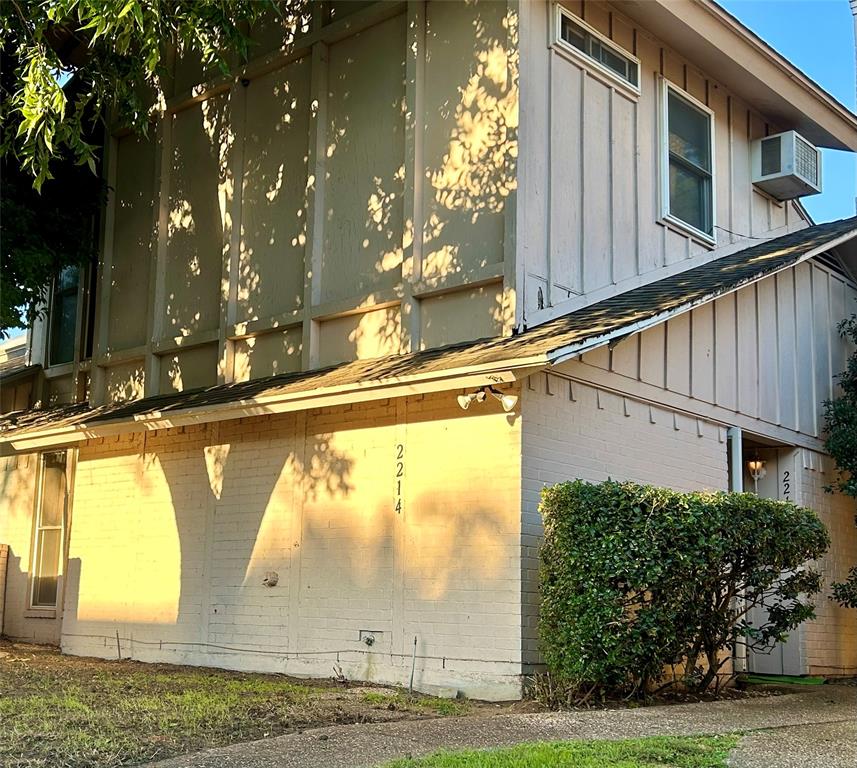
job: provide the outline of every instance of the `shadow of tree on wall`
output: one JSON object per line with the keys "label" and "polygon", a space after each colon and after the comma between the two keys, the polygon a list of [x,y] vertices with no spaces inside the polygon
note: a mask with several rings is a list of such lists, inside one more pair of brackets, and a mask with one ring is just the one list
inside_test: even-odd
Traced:
{"label": "shadow of tree on wall", "polygon": [[[288,566],[295,543],[290,525],[295,495],[311,499],[322,493],[332,498],[348,495],[352,489],[349,478],[353,460],[334,448],[328,435],[309,436],[305,447],[293,435],[289,441],[274,440],[267,450],[280,457],[259,457],[260,442],[251,435],[230,434],[226,443],[206,445],[208,433],[203,430],[201,442],[188,454],[172,454],[170,442],[178,436],[164,434],[162,445],[164,452],[149,444],[150,462],[157,463],[169,490],[179,540],[182,580],[176,622],[202,620],[197,630],[207,635],[198,639],[205,643],[209,632],[224,642],[241,642],[243,613],[265,612],[268,604],[277,607],[281,618],[283,635],[269,639],[272,645],[281,649],[287,645],[287,618],[282,612],[288,609]],[[262,585],[267,570],[279,571],[283,582],[273,589]],[[265,528],[271,540],[260,557],[260,534]],[[186,491],[189,481],[198,490],[190,496]],[[201,597],[210,589],[210,608]],[[200,549],[200,535],[206,536],[207,544]]]}
{"label": "shadow of tree on wall", "polygon": [[[319,319],[321,364],[407,351],[409,318],[400,316],[403,270],[431,291],[448,279],[477,279],[481,269],[502,262],[506,205],[516,186],[518,104],[517,15],[500,3],[430,3],[427,12],[420,114],[409,112],[407,52],[411,34],[404,13],[329,45],[327,52],[327,97],[324,112],[312,98],[310,54],[253,79],[232,98],[222,93],[173,114],[169,166],[167,238],[163,288],[165,304],[156,322],[156,338],[163,340],[216,332],[233,290],[236,310],[225,322],[236,330],[231,342],[233,355],[218,360],[214,342],[161,354],[161,392],[214,384],[217,372],[237,380],[298,370],[302,351],[301,312],[304,308],[304,258],[309,239],[308,202],[317,189],[316,171],[324,174],[324,195],[317,199],[324,228],[312,303],[336,302],[361,308],[352,316]],[[426,347],[500,332],[511,305],[497,283],[441,298],[426,298],[422,326]],[[296,11],[296,19],[272,19],[258,31],[261,52],[278,48],[286,52],[301,44],[307,13]],[[140,396],[140,370],[118,368],[107,386],[116,398]],[[317,113],[326,139],[319,149],[319,165],[310,168],[310,122]],[[237,226],[237,280],[231,286],[223,265]],[[422,163],[416,168],[406,156],[407,131],[416,130]],[[405,210],[409,174],[420,188],[421,210]],[[422,261],[411,265],[404,262],[414,243],[418,229]],[[350,4],[330,10],[336,19],[355,10]],[[139,249],[124,249],[116,259],[131,258]],[[131,282],[116,288],[121,300]],[[230,219],[240,209],[240,221]]]}
{"label": "shadow of tree on wall", "polygon": [[[220,325],[223,260],[228,251],[233,184],[230,163],[234,137],[230,123],[230,105],[226,96],[219,95],[192,106],[172,116],[166,255],[164,267],[164,312],[156,321],[155,335],[157,339],[173,338],[179,346],[183,338],[203,331],[217,331]],[[216,348],[199,347],[187,352],[176,352],[164,357],[161,362],[161,391],[181,390],[216,383]]]}
{"label": "shadow of tree on wall", "polygon": [[[513,490],[499,481],[489,489],[473,487],[474,462],[490,461],[491,450],[479,456],[459,438],[474,416],[455,411],[430,444],[423,432],[412,447],[414,464],[407,479],[413,491],[399,516],[394,501],[396,407],[391,403],[359,423],[345,423],[340,409],[307,413],[306,419],[291,414],[152,433],[112,449],[109,460],[120,464],[98,468],[99,453],[82,451],[81,464],[96,482],[106,471],[119,482],[137,482],[139,491],[116,502],[112,552],[98,535],[104,494],[93,490],[80,496],[77,541],[71,556],[80,560],[81,590],[67,593],[67,633],[75,653],[75,637],[100,636],[104,655],[112,656],[115,631],[120,631],[123,656],[204,663],[206,653],[228,665],[285,670],[286,654],[332,654],[347,651],[348,675],[370,676],[378,663],[406,657],[405,638],[419,635],[419,655],[509,661],[513,651],[494,645],[495,614],[507,612],[513,621],[515,590],[509,587],[517,551],[518,508]],[[431,614],[467,629],[476,647],[434,631]],[[472,605],[474,593],[487,588],[498,608]],[[378,632],[378,646],[369,651],[359,640],[360,629]],[[280,576],[277,587],[267,587],[261,582],[271,570]],[[414,426],[434,424],[415,413]],[[338,425],[335,435],[323,427],[334,420]],[[445,488],[436,489],[438,477],[445,477]]]}
{"label": "shadow of tree on wall", "polygon": [[[0,457],[0,497],[2,504],[0,511],[0,543],[9,544],[6,566],[4,595],[0,595],[0,603],[4,603],[0,615],[0,633],[11,638],[43,643],[56,643],[59,639],[59,621],[49,619],[25,620],[25,613],[30,606],[33,517],[35,509],[36,484],[38,475],[38,458],[34,455]],[[57,594],[62,595],[65,574],[60,574],[57,581]],[[0,573],[0,584],[4,581]]]}

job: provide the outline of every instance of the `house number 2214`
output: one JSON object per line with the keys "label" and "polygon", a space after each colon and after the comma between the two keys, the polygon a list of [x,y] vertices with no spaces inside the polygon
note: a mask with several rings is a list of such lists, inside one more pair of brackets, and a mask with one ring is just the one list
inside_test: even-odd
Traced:
{"label": "house number 2214", "polygon": [[395,474],[395,510],[397,514],[401,514],[403,506],[402,489],[402,482],[404,474],[404,444],[396,444],[396,451]]}

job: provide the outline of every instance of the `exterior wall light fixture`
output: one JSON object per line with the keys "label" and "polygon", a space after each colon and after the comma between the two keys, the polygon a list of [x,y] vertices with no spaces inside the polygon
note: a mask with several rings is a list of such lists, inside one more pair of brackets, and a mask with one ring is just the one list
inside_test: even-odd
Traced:
{"label": "exterior wall light fixture", "polygon": [[492,387],[484,387],[473,393],[458,396],[457,401],[459,405],[463,410],[467,410],[473,402],[484,402],[489,394],[499,401],[504,411],[508,413],[512,411],[518,402],[519,396],[504,394],[496,390]]}
{"label": "exterior wall light fixture", "polygon": [[748,471],[754,482],[754,489],[756,494],[758,495],[758,481],[766,476],[766,462],[757,457],[748,461],[747,464]]}
{"label": "exterior wall light fixture", "polygon": [[473,402],[483,402],[486,398],[485,389],[472,393],[458,396],[457,399],[459,405],[463,410],[467,410]]}

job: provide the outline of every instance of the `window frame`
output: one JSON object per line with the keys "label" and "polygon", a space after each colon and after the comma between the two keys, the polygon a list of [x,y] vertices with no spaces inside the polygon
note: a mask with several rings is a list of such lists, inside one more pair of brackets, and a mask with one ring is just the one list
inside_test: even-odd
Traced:
{"label": "window frame", "polygon": [[[563,6],[556,2],[554,24],[553,43],[559,51],[572,57],[578,62],[589,68],[595,69],[599,75],[606,76],[612,81],[636,96],[641,96],[641,89],[642,69],[640,59],[597,30]],[[638,81],[636,85],[588,54],[584,52],[562,38],[562,17],[566,17],[571,21],[582,28],[616,54],[632,63],[636,68]]]}
{"label": "window frame", "polygon": [[[71,507],[73,475],[73,452],[66,450],[43,451],[38,455],[32,533],[29,586],[27,604],[28,611],[38,615],[55,616],[62,604],[62,578],[64,574],[67,549],[66,542]],[[45,526],[41,524],[43,507],[45,460],[48,455],[63,455],[65,463],[65,504],[60,517],[60,525]],[[57,584],[55,602],[51,604],[36,603],[36,588],[39,577],[39,553],[41,541],[40,532],[44,530],[59,530],[59,550],[57,568]]]}
{"label": "window frame", "polygon": [[[661,221],[680,230],[708,246],[716,246],[716,213],[717,209],[716,192],[716,173],[715,126],[716,114],[711,108],[668,79],[661,76],[659,92],[659,140],[660,148],[659,179]],[[669,98],[670,92],[707,117],[709,130],[710,182],[710,212],[711,234],[699,229],[670,212],[670,172],[669,123]]]}
{"label": "window frame", "polygon": [[[51,283],[49,308],[46,317],[47,325],[45,337],[46,343],[45,349],[46,369],[63,369],[68,366],[72,366],[80,360],[79,347],[81,332],[82,302],[84,298],[83,286],[87,277],[85,268],[81,266],[76,266],[77,274],[77,283],[74,289],[66,289],[58,290],[60,275],[56,275]],[[54,325],[57,308],[57,297],[62,295],[75,296],[75,317],[72,344],[72,356],[70,360],[61,362],[56,362],[52,359],[55,330]]]}

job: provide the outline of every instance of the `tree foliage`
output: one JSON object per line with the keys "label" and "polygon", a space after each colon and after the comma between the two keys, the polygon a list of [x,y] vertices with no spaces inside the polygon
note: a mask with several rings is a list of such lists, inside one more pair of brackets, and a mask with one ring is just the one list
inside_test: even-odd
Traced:
{"label": "tree foliage", "polygon": [[[828,490],[840,492],[857,499],[857,351],[853,351],[847,363],[846,370],[838,375],[842,394],[836,399],[824,401],[825,413],[826,449],[837,465],[838,477]],[[857,564],[850,569],[848,577],[845,581],[833,585],[833,598],[845,607],[857,608]],[[841,336],[857,346],[857,315],[853,315],[848,319],[842,321],[838,328]]]}
{"label": "tree foliage", "polygon": [[[811,510],[750,494],[697,492],[683,493],[656,487],[609,481],[594,485],[578,480],[544,489],[541,505],[546,537],[542,548],[540,630],[544,658],[551,673],[578,688],[644,693],[665,676],[667,669],[677,665],[682,671],[666,685],[681,682],[693,690],[704,690],[714,683],[736,644],[759,650],[781,640],[815,612],[809,598],[821,590],[821,574],[804,564],[823,555],[829,544],[825,527]],[[761,625],[750,624],[749,611],[763,607],[768,619]]]}
{"label": "tree foliage", "polygon": [[85,263],[94,253],[92,213],[99,207],[104,190],[74,168],[87,169],[90,175],[98,173],[101,123],[146,134],[154,114],[164,104],[170,76],[169,65],[172,56],[195,58],[208,70],[228,72],[230,61],[241,61],[249,50],[248,26],[273,7],[282,11],[291,3],[236,0],[185,0],[165,3],[146,0],[6,0],[0,4],[0,108],[3,221],[2,265],[3,289],[0,298],[0,331],[30,323],[37,313],[44,284],[65,265]]}
{"label": "tree foliage", "polygon": [[[52,176],[52,165],[64,150],[79,164],[86,164],[95,172],[96,146],[88,140],[87,121],[107,114],[120,125],[145,133],[153,110],[163,103],[169,72],[166,62],[171,54],[199,59],[205,69],[219,68],[228,73],[227,55],[233,52],[246,59],[249,42],[245,25],[257,19],[270,3],[235,0],[184,0],[168,4],[143,0],[9,0],[0,5],[0,34],[13,71],[11,86],[2,93],[2,118],[4,129],[14,125],[15,131],[4,130],[2,153],[13,152],[24,170],[33,176],[36,189]],[[75,77],[79,81],[71,97],[60,83],[63,75]]]}

